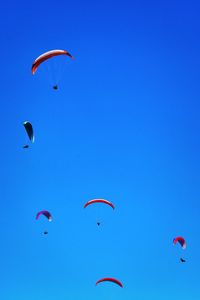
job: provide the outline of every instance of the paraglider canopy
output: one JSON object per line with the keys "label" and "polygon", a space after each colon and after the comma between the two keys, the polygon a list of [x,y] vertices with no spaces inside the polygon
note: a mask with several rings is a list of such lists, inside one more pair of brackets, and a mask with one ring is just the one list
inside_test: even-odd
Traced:
{"label": "paraglider canopy", "polygon": [[52,51],[48,51],[44,53],[38,57],[36,59],[33,63],[32,66],[32,74],[34,75],[40,64],[49,59],[56,56],[63,55],[69,56],[71,59],[75,59],[74,58],[68,51],[64,50],[50,50]]}
{"label": "paraglider canopy", "polygon": [[107,278],[103,278],[97,281],[96,284],[97,285],[102,282],[109,281],[107,282],[112,282],[118,285],[123,288],[123,287],[122,283],[118,280],[114,278],[106,277]]}
{"label": "paraglider canopy", "polygon": [[96,203],[102,203],[106,204],[110,206],[114,209],[115,208],[112,202],[109,201],[104,199],[93,199],[85,203],[84,208],[85,208],[90,205]]}
{"label": "paraglider canopy", "polygon": [[47,210],[43,210],[39,212],[38,212],[36,216],[36,220],[38,220],[41,215],[44,215],[49,221],[50,223],[52,221],[52,217],[50,213],[51,212],[45,211]]}
{"label": "paraglider canopy", "polygon": [[182,258],[180,258],[180,260],[182,263],[186,262],[186,260]]}
{"label": "paraglider canopy", "polygon": [[181,245],[182,249],[186,249],[186,242],[184,238],[180,236],[179,236],[175,238],[174,238],[173,242],[175,246],[177,243],[177,242]]}
{"label": "paraglider canopy", "polygon": [[[32,124],[28,121],[24,121],[26,122],[23,122],[23,124],[30,140],[33,144],[34,142],[34,138],[35,140],[34,136]],[[27,148],[26,146],[25,148]]]}

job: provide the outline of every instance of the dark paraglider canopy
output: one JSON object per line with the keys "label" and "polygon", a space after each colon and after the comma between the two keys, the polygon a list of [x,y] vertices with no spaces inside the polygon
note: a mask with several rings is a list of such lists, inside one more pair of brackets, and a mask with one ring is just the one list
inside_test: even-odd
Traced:
{"label": "dark paraglider canopy", "polygon": [[48,231],[44,231],[45,236],[47,233],[48,235]]}
{"label": "dark paraglider canopy", "polygon": [[23,122],[24,127],[31,142],[34,143],[34,138],[35,140],[34,135],[33,128],[31,123],[28,121],[24,121],[26,122]]}
{"label": "dark paraglider canopy", "polygon": [[25,149],[29,148],[29,145],[24,145],[23,148]]}
{"label": "dark paraglider canopy", "polygon": [[186,260],[182,258],[180,258],[180,260],[182,263],[186,262]]}
{"label": "dark paraglider canopy", "polygon": [[97,223],[98,227],[100,224],[99,220]]}
{"label": "dark paraglider canopy", "polygon": [[54,85],[53,88],[54,90],[58,90],[58,85]]}
{"label": "dark paraglider canopy", "polygon": [[48,220],[50,223],[52,220],[52,216],[49,211],[43,210],[39,212],[38,212],[36,216],[36,220],[38,220],[41,215],[44,215]]}
{"label": "dark paraglider canopy", "polygon": [[96,284],[97,285],[102,282],[106,282],[106,281],[114,283],[118,285],[122,288],[123,288],[123,284],[118,280],[114,278],[106,277],[107,278],[103,278],[97,281]]}

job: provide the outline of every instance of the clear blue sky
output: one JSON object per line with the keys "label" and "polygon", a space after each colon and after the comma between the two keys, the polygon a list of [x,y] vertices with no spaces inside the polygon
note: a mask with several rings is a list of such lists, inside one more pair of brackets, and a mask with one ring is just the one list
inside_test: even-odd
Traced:
{"label": "clear blue sky", "polygon": [[[0,252],[0,298],[6,300],[66,300],[176,300],[200,300],[200,262],[199,258],[200,210],[200,155],[200,103],[200,70],[200,6],[199,1],[138,1],[15,1],[2,2],[0,14],[1,58],[1,109],[0,128],[1,136],[0,175],[0,239],[1,243]],[[54,91],[42,68],[32,77],[30,68],[34,59],[43,52],[57,48],[67,50],[77,58],[67,66],[58,91]],[[35,132],[35,143],[28,149],[21,149],[28,140],[22,124],[26,119],[32,122]],[[114,212],[110,207],[99,205],[83,209],[84,202],[97,197],[106,198],[117,206]],[[123,282],[124,290],[113,284],[102,284],[96,287],[95,282],[103,276],[115,277]],[[177,234],[186,237],[188,245],[186,250],[173,246],[172,241]],[[53,222],[49,223],[43,218],[35,220],[36,213],[43,209],[49,210],[53,216]],[[188,262],[182,265],[179,261],[183,256]],[[96,225],[97,218],[102,221],[101,227]],[[45,230],[50,232],[46,236],[41,233]]]}

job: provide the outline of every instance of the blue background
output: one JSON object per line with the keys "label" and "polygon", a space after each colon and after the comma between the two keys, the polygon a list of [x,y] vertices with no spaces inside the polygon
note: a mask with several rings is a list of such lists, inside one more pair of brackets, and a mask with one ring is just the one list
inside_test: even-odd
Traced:
{"label": "blue background", "polygon": [[[0,298],[6,300],[43,299],[54,300],[99,299],[112,300],[149,300],[200,299],[199,277],[200,273],[199,248],[200,219],[199,214],[200,206],[199,173],[200,165],[199,110],[200,22],[199,18],[200,6],[199,1],[104,1],[37,1],[6,1],[1,5],[0,16],[1,58],[1,109],[0,128],[1,136],[0,175],[0,261]],[[65,69],[58,91],[54,91],[41,66],[35,75],[31,76],[31,64],[38,55],[52,49],[66,49],[76,57]],[[22,124],[26,119],[33,123],[35,134],[35,143],[28,149],[21,149],[28,139]],[[84,210],[83,206],[86,201],[96,197],[105,198],[113,202],[117,208],[113,211],[110,207],[97,204]],[[110,283],[95,285],[96,280],[107,276],[115,277],[123,282],[124,289]],[[52,223],[41,217],[39,221],[34,220],[36,213],[43,209],[49,210],[53,216]],[[174,247],[172,241],[178,235],[184,236],[189,247],[183,251],[179,245]],[[179,258],[184,257],[188,263],[181,264]],[[98,218],[102,223],[100,227],[95,224]],[[49,230],[49,235],[43,235],[43,230]]]}

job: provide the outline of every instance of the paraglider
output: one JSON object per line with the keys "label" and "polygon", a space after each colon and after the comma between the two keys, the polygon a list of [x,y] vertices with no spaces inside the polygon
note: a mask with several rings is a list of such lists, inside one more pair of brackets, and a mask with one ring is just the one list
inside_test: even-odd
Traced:
{"label": "paraglider", "polygon": [[[52,216],[49,211],[45,210],[43,210],[39,212],[36,214],[36,220],[38,220],[42,214],[44,216],[48,219],[49,222],[53,221],[52,220]],[[43,232],[44,235],[47,235],[48,233],[47,229],[46,231],[45,229]]]}
{"label": "paraglider", "polygon": [[[35,139],[32,125],[29,121],[25,121],[24,123],[23,121],[23,124],[27,133],[28,136],[31,142],[32,142],[33,144]],[[24,148],[28,148],[27,146],[29,145],[25,145]]]}
{"label": "paraglider", "polygon": [[[93,199],[88,201],[84,204],[84,208],[87,208],[89,205],[98,203],[102,203],[107,205],[113,208],[114,210],[115,208],[115,207],[113,203],[105,199]],[[96,221],[96,223],[99,227],[101,223],[100,222],[100,221]],[[98,217],[99,219],[99,216]]]}
{"label": "paraglider", "polygon": [[[31,70],[33,75],[34,75],[40,65],[44,62],[48,60],[57,56],[67,56],[72,59],[74,59],[74,58],[68,51],[59,49],[57,51],[57,49],[55,50],[51,50],[46,52],[42,54],[38,57],[35,60],[32,64],[32,66]],[[57,83],[58,79],[58,78],[52,78],[53,82],[54,82],[53,86],[52,86],[54,90],[58,90],[58,84],[55,84],[55,80]],[[62,63],[59,67],[55,68],[55,65],[54,67],[56,72],[55,73],[60,73],[63,65]],[[56,65],[58,61],[56,59]],[[52,64],[47,65],[50,67],[51,65]],[[54,77],[56,74],[54,74]],[[60,74],[57,74],[58,75],[56,77],[59,75]],[[53,68],[53,65],[52,66]]]}
{"label": "paraglider", "polygon": [[41,215],[44,215],[48,220],[50,223],[52,221],[52,217],[50,213],[51,212],[45,211],[47,210],[43,210],[39,212],[38,212],[36,216],[36,220],[38,220]]}
{"label": "paraglider", "polygon": [[112,278],[106,277],[108,278],[103,278],[97,281],[96,284],[97,285],[102,282],[109,281],[107,282],[112,282],[118,285],[122,288],[123,288],[123,287],[122,283],[118,280],[114,278]]}
{"label": "paraglider", "polygon": [[29,148],[29,145],[24,145],[23,148],[25,149]]}
{"label": "paraglider", "polygon": [[96,203],[102,203],[106,204],[110,206],[114,209],[115,208],[112,202],[109,201],[104,199],[94,199],[92,200],[91,200],[85,203],[84,208],[85,208],[90,205]]}
{"label": "paraglider", "polygon": [[[186,249],[186,242],[184,238],[180,236],[179,236],[173,239],[174,246],[175,245],[178,243],[182,246],[181,247],[183,250]],[[181,258],[180,257],[180,261],[183,263],[187,262],[186,261],[185,259]]]}
{"label": "paraglider", "polygon": [[184,238],[180,236],[179,236],[175,238],[174,238],[173,242],[175,246],[177,243],[177,242],[181,245],[182,249],[186,249],[186,242]]}

